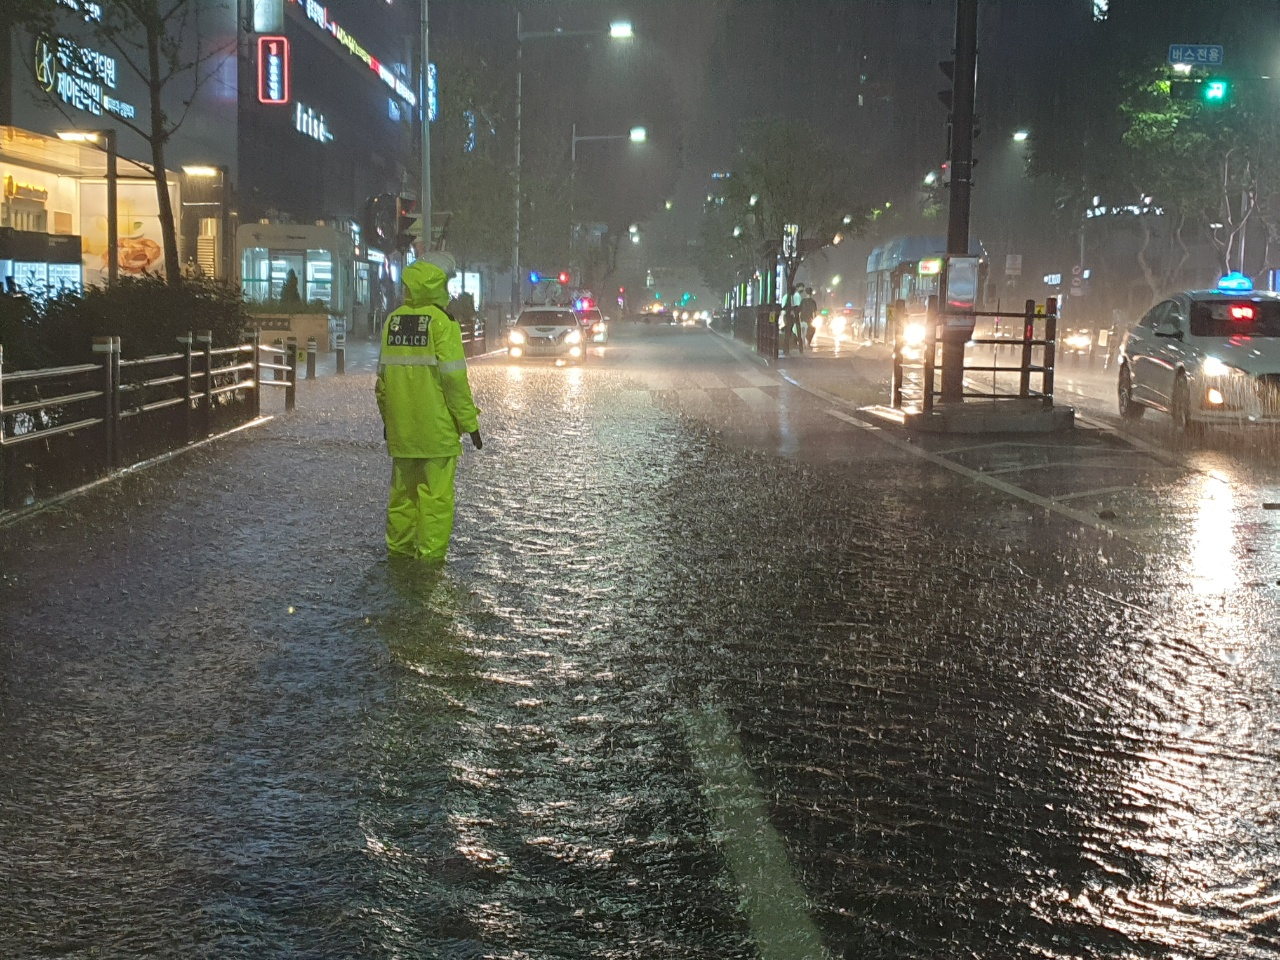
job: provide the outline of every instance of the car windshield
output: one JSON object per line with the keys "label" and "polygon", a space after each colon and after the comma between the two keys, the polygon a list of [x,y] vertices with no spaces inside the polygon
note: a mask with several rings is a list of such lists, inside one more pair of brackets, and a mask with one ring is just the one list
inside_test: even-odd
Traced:
{"label": "car windshield", "polygon": [[1211,337],[1280,337],[1280,301],[1260,300],[1230,300],[1193,302],[1190,321],[1192,336]]}
{"label": "car windshield", "polygon": [[603,321],[603,316],[600,310],[594,309],[579,311],[584,323],[595,323]]}
{"label": "car windshield", "polygon": [[574,314],[570,311],[526,311],[519,317],[518,326],[559,326],[576,325],[577,321]]}

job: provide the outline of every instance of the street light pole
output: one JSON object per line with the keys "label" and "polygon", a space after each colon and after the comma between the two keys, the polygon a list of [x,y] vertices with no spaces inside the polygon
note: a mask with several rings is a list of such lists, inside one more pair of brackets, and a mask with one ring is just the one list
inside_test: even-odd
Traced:
{"label": "street light pole", "polygon": [[[581,37],[600,36],[600,30],[565,31],[561,30],[532,32],[527,35],[523,30],[522,12],[517,7],[516,84],[515,121],[514,221],[512,267],[512,318],[519,312],[521,284],[520,247],[521,225],[521,147],[522,125],[522,54],[524,39]],[[607,36],[615,40],[631,39],[634,35],[630,22],[620,21],[610,24]]]}
{"label": "street light pole", "polygon": [[428,0],[421,0],[420,19],[421,66],[420,87],[421,145],[421,166],[420,211],[422,215],[423,253],[430,251],[432,244],[432,186],[431,182],[430,105]]}
{"label": "street light pole", "polygon": [[514,221],[512,268],[511,315],[513,322],[519,312],[521,293],[520,239],[521,227],[521,154],[522,119],[522,50],[523,44],[522,13],[517,9],[516,86],[515,121]]}
{"label": "street light pole", "polygon": [[118,183],[116,134],[114,129],[107,129],[98,132],[104,141],[107,158],[106,176],[107,180],[107,211],[108,225],[107,234],[108,256],[108,285],[117,284],[119,274],[118,225]]}

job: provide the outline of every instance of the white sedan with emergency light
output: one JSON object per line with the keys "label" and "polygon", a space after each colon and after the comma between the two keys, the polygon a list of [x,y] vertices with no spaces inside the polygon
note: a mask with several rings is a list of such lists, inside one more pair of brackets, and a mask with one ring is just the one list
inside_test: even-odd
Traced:
{"label": "white sedan with emergency light", "polygon": [[550,358],[558,360],[580,362],[584,355],[584,339],[583,328],[573,310],[567,307],[530,307],[523,310],[516,324],[509,330],[507,336],[508,354],[512,359],[533,358]]}
{"label": "white sedan with emergency light", "polygon": [[1280,294],[1254,291],[1248,278],[1232,274],[1223,279],[1216,290],[1184,291],[1154,305],[1128,334],[1119,357],[1117,392],[1120,417],[1135,421],[1149,408],[1169,413],[1176,431],[1193,432],[1209,424],[1280,423]]}

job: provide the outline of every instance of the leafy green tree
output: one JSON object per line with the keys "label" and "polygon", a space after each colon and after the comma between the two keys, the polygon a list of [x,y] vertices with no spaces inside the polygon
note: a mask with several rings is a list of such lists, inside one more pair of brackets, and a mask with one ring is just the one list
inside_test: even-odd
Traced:
{"label": "leafy green tree", "polygon": [[786,257],[786,290],[792,289],[800,266],[809,254],[833,242],[837,236],[856,236],[866,229],[870,207],[861,185],[866,178],[858,155],[824,137],[812,125],[801,121],[776,119],[751,122],[745,126],[735,162],[726,181],[723,203],[711,203],[704,234],[704,256],[710,258],[709,266],[716,270],[717,250],[725,250],[719,269],[740,256],[749,258],[739,276],[752,272],[759,263],[769,268],[783,252],[783,236],[788,223],[798,227],[796,251]]}

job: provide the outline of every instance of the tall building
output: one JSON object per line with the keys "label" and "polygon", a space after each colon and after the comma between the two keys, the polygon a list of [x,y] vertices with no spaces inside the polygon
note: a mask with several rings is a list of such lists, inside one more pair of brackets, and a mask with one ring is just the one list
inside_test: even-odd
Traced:
{"label": "tall building", "polygon": [[[168,136],[163,153],[180,234],[182,269],[242,280],[249,297],[278,296],[290,270],[297,274],[303,298],[322,300],[352,321],[363,320],[380,287],[393,281],[384,256],[367,244],[359,228],[370,197],[415,192],[419,110],[417,51],[419,0],[327,0],[165,0],[161,7],[183,6],[183,13],[172,18],[166,41],[175,45],[179,70],[159,88]],[[12,114],[0,132],[0,182],[13,185],[0,202],[0,226],[11,232],[80,237],[85,282],[100,278],[106,219],[104,158],[92,143],[71,148],[55,138],[67,130],[115,130],[119,158],[118,213],[122,274],[156,269],[159,222],[154,181],[150,179],[152,114],[145,39],[139,27],[113,41],[101,28],[112,18],[108,0],[49,0],[58,17],[55,32],[14,29],[2,68],[10,71]]]}

